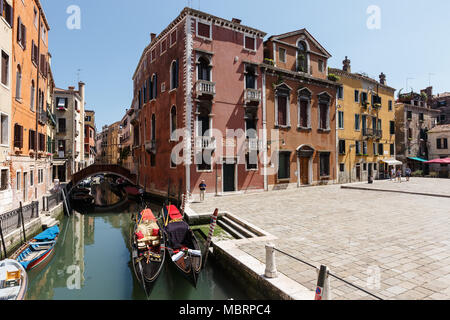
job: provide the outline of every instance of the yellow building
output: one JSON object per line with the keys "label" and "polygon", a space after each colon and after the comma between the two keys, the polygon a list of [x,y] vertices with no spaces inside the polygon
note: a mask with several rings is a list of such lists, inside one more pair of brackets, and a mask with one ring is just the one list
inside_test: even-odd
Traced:
{"label": "yellow building", "polygon": [[341,86],[338,90],[336,119],[338,135],[337,147],[338,151],[338,183],[345,183],[361,181],[368,181],[370,176],[374,179],[381,179],[388,178],[390,170],[401,163],[395,160],[395,122],[394,97],[395,89],[386,85],[386,76],[381,73],[379,82],[363,74],[351,73],[350,61],[346,56],[342,70],[330,68],[329,73],[331,77],[336,76]]}

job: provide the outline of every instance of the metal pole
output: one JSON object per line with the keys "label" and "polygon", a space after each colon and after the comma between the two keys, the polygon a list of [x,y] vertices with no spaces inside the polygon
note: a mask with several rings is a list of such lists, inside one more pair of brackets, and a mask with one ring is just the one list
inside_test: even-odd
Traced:
{"label": "metal pole", "polygon": [[216,208],[212,216],[211,217],[210,230],[207,239],[205,247],[205,257],[203,263],[203,268],[205,268],[208,256],[210,246],[214,232],[216,226],[218,214],[219,210]]}
{"label": "metal pole", "polygon": [[23,231],[24,243],[26,242],[26,235],[24,221],[23,211],[22,202],[20,202],[20,214],[22,226]]}
{"label": "metal pole", "polygon": [[0,223],[0,235],[3,247],[4,255],[4,256],[6,260],[7,256],[6,246],[3,234],[1,223],[1,220]]}

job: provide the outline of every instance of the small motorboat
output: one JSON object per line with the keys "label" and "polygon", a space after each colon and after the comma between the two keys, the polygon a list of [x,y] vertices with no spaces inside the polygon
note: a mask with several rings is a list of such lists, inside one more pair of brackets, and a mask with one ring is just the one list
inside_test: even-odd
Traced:
{"label": "small motorboat", "polygon": [[15,260],[7,259],[0,262],[0,300],[24,300],[27,291],[28,281],[28,277],[26,272],[24,268],[20,263]]}
{"label": "small motorboat", "polygon": [[132,254],[132,259],[133,269],[137,279],[144,289],[148,297],[149,297],[156,281],[161,272],[165,259],[165,249],[166,239],[157,220],[150,209],[146,208],[139,214],[135,218],[135,223],[130,236],[130,242]]}
{"label": "small motorboat", "polygon": [[199,275],[202,265],[202,258],[201,249],[197,240],[193,232],[187,223],[183,219],[183,217],[175,205],[163,206],[162,213],[164,227],[164,231],[166,235],[167,243],[166,248],[170,256],[172,261],[178,270],[196,287]]}
{"label": "small motorboat", "polygon": [[43,267],[50,261],[54,254],[55,247],[60,231],[57,225],[47,229],[25,244],[14,253],[10,258],[16,260],[22,265],[25,270],[29,271],[38,267]]}

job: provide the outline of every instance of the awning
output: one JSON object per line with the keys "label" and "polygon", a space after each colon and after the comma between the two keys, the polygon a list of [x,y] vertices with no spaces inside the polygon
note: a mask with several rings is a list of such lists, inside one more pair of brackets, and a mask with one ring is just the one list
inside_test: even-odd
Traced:
{"label": "awning", "polygon": [[428,160],[416,157],[408,157],[408,159],[420,162],[427,162]]}
{"label": "awning", "polygon": [[428,161],[425,163],[432,164],[450,164],[450,158],[445,158],[441,159],[436,159],[429,161]]}
{"label": "awning", "polygon": [[400,165],[404,164],[403,163],[395,159],[385,159],[381,161],[391,166]]}
{"label": "awning", "polygon": [[66,160],[54,160],[53,162],[52,160],[52,164],[55,166],[62,166],[68,161]]}

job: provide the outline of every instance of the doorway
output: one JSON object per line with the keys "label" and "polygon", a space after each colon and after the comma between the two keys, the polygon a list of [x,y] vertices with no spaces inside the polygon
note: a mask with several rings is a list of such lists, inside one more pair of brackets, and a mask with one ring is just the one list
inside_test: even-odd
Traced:
{"label": "doorway", "polygon": [[357,181],[361,181],[361,164],[356,164],[356,179]]}
{"label": "doorway", "polygon": [[236,173],[236,163],[224,163],[223,166],[223,192],[235,192],[236,190],[236,181],[235,177]]}
{"label": "doorway", "polygon": [[305,157],[300,157],[300,177],[301,185],[308,185],[310,184],[309,179],[309,165],[310,159]]}

